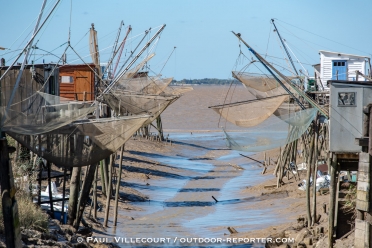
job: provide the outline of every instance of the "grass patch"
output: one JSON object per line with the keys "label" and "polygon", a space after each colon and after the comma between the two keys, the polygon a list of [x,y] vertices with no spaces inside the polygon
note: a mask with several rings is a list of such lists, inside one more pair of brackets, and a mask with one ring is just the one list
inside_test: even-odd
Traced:
{"label": "grass patch", "polygon": [[[29,196],[29,194],[19,189],[16,194],[16,199],[18,204],[18,208],[20,225],[21,227],[33,229],[34,228],[48,230],[48,215],[41,210],[37,205],[33,203]],[[0,200],[0,232],[4,232],[3,213],[2,204]]]}

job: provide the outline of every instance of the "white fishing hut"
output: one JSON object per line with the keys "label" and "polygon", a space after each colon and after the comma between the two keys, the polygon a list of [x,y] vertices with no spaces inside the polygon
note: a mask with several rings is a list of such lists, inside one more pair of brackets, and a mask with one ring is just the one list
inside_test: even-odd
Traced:
{"label": "white fishing hut", "polygon": [[[329,90],[329,85],[327,85],[327,80],[337,80],[356,81],[357,79],[356,72],[357,70],[363,74],[368,75],[370,71],[366,67],[370,68],[370,58],[366,56],[355,55],[321,50],[319,51],[320,59],[320,66],[316,65],[314,66],[317,82],[319,85],[322,84],[325,90]],[[365,81],[365,79],[359,77],[357,81]]]}
{"label": "white fishing hut", "polygon": [[355,152],[357,153],[362,151],[362,147],[356,144],[354,139],[363,137],[363,108],[372,102],[372,86],[371,82],[330,81],[330,151],[340,153],[346,152],[350,153]]}

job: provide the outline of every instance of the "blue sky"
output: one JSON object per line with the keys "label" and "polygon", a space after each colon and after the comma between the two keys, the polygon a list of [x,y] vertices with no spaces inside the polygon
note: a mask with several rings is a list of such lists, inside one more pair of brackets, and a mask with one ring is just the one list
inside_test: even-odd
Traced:
{"label": "blue sky", "polygon": [[[141,34],[150,27],[155,28],[163,24],[167,25],[154,49],[156,56],[151,60],[150,67],[154,72],[159,73],[174,47],[178,47],[162,72],[163,76],[174,77],[178,80],[184,79],[217,78],[231,78],[231,70],[243,67],[249,60],[238,56],[240,52],[238,40],[232,35],[231,31],[239,32],[246,41],[258,52],[269,55],[267,59],[283,67],[288,68],[276,34],[269,19],[274,18],[281,35],[286,39],[291,49],[308,70],[312,73],[311,65],[319,62],[318,50],[327,50],[369,56],[372,52],[371,41],[372,1],[364,0],[355,1],[319,0],[284,0],[278,1],[256,0],[236,0],[232,1],[210,0],[142,0],[118,1],[76,0],[72,2],[71,23],[71,44],[86,61],[90,63],[87,32],[93,22],[98,33],[99,45],[101,52],[101,62],[107,62],[121,19],[125,24],[122,33],[123,38],[127,26],[131,25],[133,29],[125,49],[127,53],[136,46]],[[1,0],[0,14],[2,21],[0,47],[10,48],[10,50],[0,50],[0,57],[4,57],[9,64],[28,40],[41,6],[43,0],[23,1],[15,1]],[[36,39],[39,48],[60,56],[65,46],[59,47],[67,41],[70,24],[71,0],[62,0],[57,8]],[[59,60],[54,56],[42,56],[45,52],[38,49],[32,58],[39,63]],[[70,49],[67,56],[69,63],[82,63]],[[49,10],[56,0],[48,0],[46,11]],[[242,51],[249,59],[251,56],[246,48],[242,47]],[[127,58],[123,54],[122,61]]]}

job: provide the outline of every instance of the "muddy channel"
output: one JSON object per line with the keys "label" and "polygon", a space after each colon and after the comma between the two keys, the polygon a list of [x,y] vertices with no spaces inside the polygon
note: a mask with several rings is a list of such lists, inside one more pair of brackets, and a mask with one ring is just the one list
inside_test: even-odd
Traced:
{"label": "muddy channel", "polygon": [[[162,154],[157,153],[133,151],[137,155],[147,158],[166,167],[166,170],[160,171],[149,169],[149,174],[158,178],[145,180],[136,178],[126,178],[123,185],[134,189],[146,196],[145,200],[141,199],[130,203],[138,210],[130,212],[131,218],[120,218],[120,216],[128,216],[128,210],[119,212],[119,223],[116,228],[111,227],[106,230],[110,239],[117,238],[117,244],[122,247],[180,247],[184,246],[191,247],[226,247],[234,245],[225,240],[231,236],[226,227],[233,227],[240,232],[265,228],[275,223],[282,221],[275,208],[284,208],[283,204],[277,204],[263,208],[254,207],[254,203],[263,200],[264,196],[250,196],[241,192],[247,188],[273,177],[269,175],[261,176],[262,167],[255,163],[239,155],[239,152],[226,149],[223,132],[207,132],[205,133],[170,133],[169,138],[176,144],[182,144],[183,149]],[[194,238],[207,238],[219,243],[204,243]],[[151,243],[135,242],[135,238],[153,239]],[[165,243],[155,244],[156,238],[167,238]],[[236,169],[231,164],[238,165],[244,169]],[[251,247],[245,244],[236,246]],[[278,195],[273,197],[282,198]]]}

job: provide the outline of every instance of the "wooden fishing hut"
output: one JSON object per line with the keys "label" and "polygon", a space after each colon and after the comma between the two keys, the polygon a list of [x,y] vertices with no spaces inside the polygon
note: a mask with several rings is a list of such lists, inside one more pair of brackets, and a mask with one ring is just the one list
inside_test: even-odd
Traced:
{"label": "wooden fishing hut", "polygon": [[[12,108],[17,111],[23,112],[26,105],[27,105],[28,101],[24,101],[33,95],[38,91],[57,96],[60,95],[59,65],[51,63],[49,64],[43,64],[25,65],[22,75],[19,82],[19,85],[15,92],[14,99],[12,100],[12,104],[23,102],[26,104],[17,104]],[[39,173],[37,179],[39,191],[38,193],[37,202],[40,205],[44,204],[49,205],[52,210],[52,215],[56,214],[55,217],[59,216],[65,220],[65,213],[54,213],[53,204],[55,202],[59,202],[68,200],[63,192],[63,198],[55,200],[49,200],[52,199],[51,193],[48,200],[42,200],[41,195],[41,189],[42,181],[46,180],[48,181],[49,189],[51,189],[51,180],[53,179],[57,180],[63,177],[63,190],[70,174],[65,167],[64,172],[60,172],[51,170],[51,165],[48,161],[44,160],[45,169],[39,162]],[[0,83],[0,106],[7,106],[21,69],[20,64],[12,67]],[[17,162],[22,151],[20,144],[16,141],[16,148],[15,162]],[[5,66],[0,69],[0,76],[4,74],[8,69],[9,67]],[[28,156],[30,161],[34,155],[28,151],[29,155]],[[10,182],[15,179],[10,178]],[[3,166],[0,170],[4,170]]]}
{"label": "wooden fishing hut", "polygon": [[[58,96],[60,92],[59,83],[59,72],[58,65],[56,68],[56,64],[38,64],[34,65],[26,65],[22,74],[19,85],[12,103],[20,102],[33,94],[37,91],[41,90],[43,92],[54,95]],[[12,67],[5,77],[1,80],[0,85],[1,87],[0,106],[6,106],[8,102],[14,87],[21,67],[20,64]],[[8,68],[7,66],[0,68],[0,76],[3,75]],[[45,79],[47,82],[43,89],[42,86],[44,85]]]}
{"label": "wooden fishing hut", "polygon": [[63,97],[74,100],[85,101],[90,101],[95,100],[96,94],[96,77],[94,72],[95,68],[95,64],[83,64],[81,65],[61,65],[59,69],[60,83],[60,96]]}
{"label": "wooden fishing hut", "polygon": [[330,153],[329,160],[329,170],[331,178],[330,193],[329,220],[329,247],[333,247],[334,238],[339,238],[351,231],[352,227],[346,223],[352,220],[352,214],[346,214],[341,212],[341,208],[345,201],[343,194],[342,184],[343,180],[340,175],[340,171],[353,171],[357,172],[356,188],[356,207],[357,215],[355,221],[355,240],[354,247],[371,247],[372,243],[371,227],[372,221],[371,189],[370,184],[372,145],[372,118],[370,118],[372,103],[372,81],[344,81],[330,80],[328,82],[330,86],[330,136],[329,149]]}

